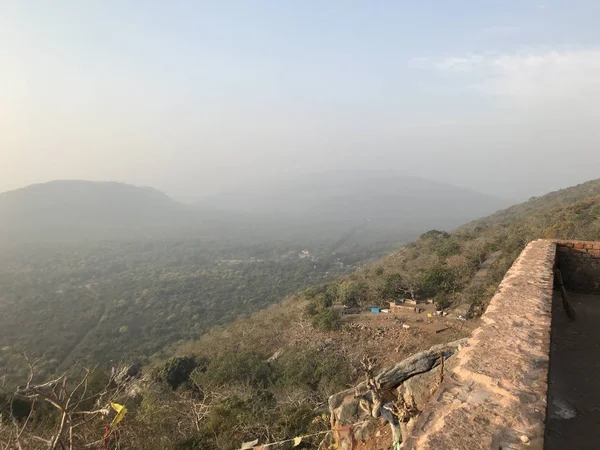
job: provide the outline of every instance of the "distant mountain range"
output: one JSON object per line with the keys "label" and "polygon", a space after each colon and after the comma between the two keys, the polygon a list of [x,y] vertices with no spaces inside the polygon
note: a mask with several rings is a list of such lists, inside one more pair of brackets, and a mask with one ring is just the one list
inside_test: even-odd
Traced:
{"label": "distant mountain range", "polygon": [[400,175],[389,172],[339,171],[308,175],[258,188],[248,188],[233,190],[207,199],[201,205],[233,211],[250,211],[263,214],[278,214],[298,220],[336,222],[363,221],[368,219],[375,222],[390,222],[420,229],[427,226],[455,227],[471,219],[481,217],[508,206],[510,202],[498,198],[462,188],[417,177]]}
{"label": "distant mountain range", "polygon": [[347,227],[367,222],[410,231],[421,231],[427,228],[449,228],[490,213],[506,206],[506,201],[462,188],[413,177],[363,172],[334,172],[296,178],[280,184],[259,188],[241,189],[217,195],[193,205],[182,204],[156,189],[111,182],[69,181],[56,181],[34,185],[0,194],[0,237],[21,238],[26,240],[69,239],[96,237],[108,238],[133,231],[194,229],[218,222],[232,227],[261,222],[293,223],[305,226],[325,224]]}
{"label": "distant mountain range", "polygon": [[171,215],[182,213],[182,206],[163,193],[153,188],[139,187],[113,182],[69,181],[55,181],[36,185],[0,194],[0,211],[12,220],[19,218],[25,220],[42,220],[46,223],[65,223],[86,224],[91,223],[141,225],[170,220]]}
{"label": "distant mountain range", "polygon": [[37,184],[0,194],[0,232],[7,236],[23,237],[29,240],[62,239],[96,236],[104,238],[109,236],[103,232],[118,232],[144,227],[171,226],[191,219],[186,207],[176,202],[160,191],[150,188],[145,188],[112,182],[72,181],[68,180]]}

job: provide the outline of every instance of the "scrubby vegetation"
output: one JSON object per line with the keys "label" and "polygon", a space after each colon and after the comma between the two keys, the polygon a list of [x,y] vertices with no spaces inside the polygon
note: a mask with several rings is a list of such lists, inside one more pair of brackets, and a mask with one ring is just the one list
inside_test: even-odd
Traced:
{"label": "scrubby vegetation", "polygon": [[[429,344],[410,330],[404,330],[401,341],[378,343],[348,333],[341,324],[339,309],[386,305],[389,301],[414,298],[432,298],[440,309],[455,307],[470,316],[480,315],[507,270],[526,244],[535,238],[552,238],[600,240],[600,181],[594,181],[529,201],[452,231],[431,230],[397,252],[332,281],[323,281],[259,313],[210,330],[197,339],[189,339],[156,354],[143,379],[132,381],[114,396],[114,402],[128,406],[128,413],[110,435],[113,448],[182,449],[236,449],[244,441],[270,442],[328,430],[326,397],[357,382],[358,353],[368,353],[375,345],[398,346],[394,351],[394,358],[401,358]],[[31,436],[47,439],[55,433],[60,411],[35,408],[30,420],[26,419],[33,398],[12,397],[9,391],[3,398],[0,442],[14,442],[19,431],[24,448],[48,448]],[[97,440],[102,446],[105,427],[116,414],[111,412],[107,416],[97,415],[74,435],[87,443]],[[321,435],[305,439],[299,448],[315,448],[320,441]],[[498,257],[483,274],[474,276],[493,253]],[[136,328],[115,319],[115,328],[128,325],[123,337]],[[193,316],[190,311],[179,310],[177,320]],[[87,410],[95,406],[81,403],[80,408]],[[66,431],[61,438],[66,443],[69,437]],[[38,289],[32,281],[27,289]],[[229,277],[236,280],[233,269]]]}
{"label": "scrubby vegetation", "polygon": [[[328,305],[339,303],[349,306],[386,306],[390,301],[415,298],[432,298],[440,310],[459,305],[471,316],[480,314],[509,267],[528,242],[538,238],[586,239],[595,240],[600,239],[600,181],[594,181],[537,198],[466,225],[451,233],[445,231],[433,230],[423,233],[419,239],[397,252],[330,284],[304,291],[303,296],[310,301],[308,313],[318,317]],[[483,276],[474,278],[484,261],[495,252],[500,252],[498,259]],[[323,294],[329,302],[323,303]]]}
{"label": "scrubby vegetation", "polygon": [[[111,361],[138,359],[145,363],[158,356],[166,345],[199,337],[211,327],[229,323],[241,315],[250,314],[280,300],[290,293],[351,270],[357,260],[368,258],[381,251],[381,247],[349,241],[345,247],[331,248],[329,235],[303,241],[292,239],[268,241],[265,236],[250,243],[250,237],[243,235],[228,241],[197,238],[169,237],[136,241],[111,241],[90,243],[34,244],[3,248],[0,252],[0,375],[27,374],[19,354],[24,348],[33,355],[46,355],[44,363],[38,367],[38,376],[47,376],[68,368],[77,361],[105,366]],[[311,255],[301,258],[297,255],[306,247]],[[330,317],[323,317],[324,323],[333,325]]]}
{"label": "scrubby vegetation", "polygon": [[[0,444],[31,449],[63,448],[99,448],[190,449],[237,449],[241,442],[254,440],[271,441],[301,434],[321,432],[329,429],[322,400],[339,389],[345,388],[351,377],[349,363],[343,358],[308,349],[272,359],[255,351],[243,351],[216,356],[211,359],[184,357],[175,357],[156,367],[145,380],[117,380],[104,374],[107,383],[97,390],[83,388],[82,380],[91,385],[92,380],[79,372],[69,374],[63,398],[75,398],[70,408],[67,401],[54,408],[47,403],[54,398],[46,394],[44,388],[36,385],[15,397],[4,394],[0,397]],[[116,413],[109,407],[110,402],[128,407],[126,415],[119,424],[114,424]],[[315,448],[321,440],[306,438],[302,448]],[[59,436],[56,447],[50,447],[57,432]],[[67,417],[64,428],[60,428],[63,415]],[[62,385],[56,389],[58,397],[63,392]]]}

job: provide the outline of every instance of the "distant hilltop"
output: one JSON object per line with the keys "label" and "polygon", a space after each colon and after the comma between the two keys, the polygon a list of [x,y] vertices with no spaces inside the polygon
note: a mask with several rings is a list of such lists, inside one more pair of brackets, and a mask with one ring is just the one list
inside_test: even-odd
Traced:
{"label": "distant hilltop", "polygon": [[181,229],[201,229],[211,223],[215,229],[245,226],[249,223],[264,224],[275,221],[304,226],[319,226],[326,224],[337,229],[368,225],[372,228],[390,228],[395,234],[407,233],[414,237],[424,229],[435,227],[451,229],[465,222],[494,212],[507,204],[501,199],[461,188],[416,177],[373,172],[331,172],[291,179],[268,187],[240,189],[216,195],[192,205],[177,202],[159,190],[114,182],[97,182],[77,180],[66,180],[37,184],[0,194],[0,238],[33,240],[119,237],[134,230],[170,232]]}

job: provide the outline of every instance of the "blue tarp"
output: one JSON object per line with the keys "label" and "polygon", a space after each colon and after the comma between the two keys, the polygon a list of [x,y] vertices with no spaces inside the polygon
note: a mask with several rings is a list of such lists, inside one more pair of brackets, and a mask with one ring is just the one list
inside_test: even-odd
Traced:
{"label": "blue tarp", "polygon": [[371,312],[374,313],[380,313],[381,311],[381,309],[379,308],[371,308]]}

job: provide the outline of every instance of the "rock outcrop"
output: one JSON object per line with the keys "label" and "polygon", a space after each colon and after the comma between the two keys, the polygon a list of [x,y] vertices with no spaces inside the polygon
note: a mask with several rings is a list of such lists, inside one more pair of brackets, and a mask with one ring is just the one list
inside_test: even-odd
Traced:
{"label": "rock outcrop", "polygon": [[[400,395],[407,402],[413,402],[417,409],[423,408],[440,380],[440,365],[442,360],[446,363],[451,362],[451,358],[462,348],[467,339],[462,339],[446,344],[436,345],[425,351],[416,354],[380,372],[375,378],[375,382],[385,403],[397,401]],[[333,428],[338,429],[351,426],[346,433],[338,434],[338,446],[343,449],[351,447],[351,440],[359,441],[368,439],[375,429],[381,419],[373,418],[369,410],[373,402],[372,394],[365,381],[354,387],[331,396],[328,401]],[[407,425],[412,425],[412,418]]]}

